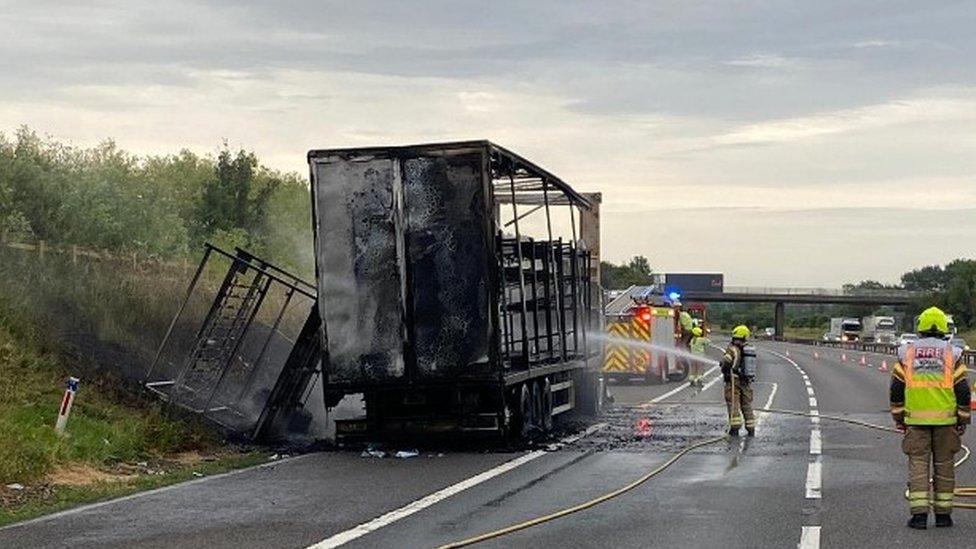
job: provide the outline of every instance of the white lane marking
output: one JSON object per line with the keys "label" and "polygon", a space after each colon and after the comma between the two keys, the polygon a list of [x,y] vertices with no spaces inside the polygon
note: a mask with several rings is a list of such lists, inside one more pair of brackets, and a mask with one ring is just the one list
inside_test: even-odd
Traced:
{"label": "white lane marking", "polygon": [[[421,498],[406,505],[347,530],[336,534],[326,539],[308,547],[308,549],[328,549],[338,547],[418,512],[450,497],[537,459],[550,452],[538,450],[526,454]],[[606,422],[589,427],[582,433],[561,439],[559,443],[566,444],[574,442],[607,426]]]}
{"label": "white lane marking", "polygon": [[[768,409],[772,407],[774,399],[778,390],[778,383],[771,381],[772,389],[768,398],[764,406],[764,408]],[[756,423],[757,427],[770,415],[769,412],[761,412],[756,419]]]}
{"label": "white lane marking", "polygon": [[822,483],[822,463],[818,460],[809,462],[806,480],[806,499],[821,499]]}
{"label": "white lane marking", "polygon": [[[766,351],[790,362],[803,378],[809,397],[809,410],[811,422],[810,452],[812,459],[808,464],[808,468],[805,486],[805,498],[817,500],[822,499],[822,432],[819,427],[821,419],[815,394],[807,374],[794,360],[777,352],[766,349]],[[819,549],[820,545],[821,526],[802,526],[801,536],[798,549]]]}
{"label": "white lane marking", "polygon": [[[642,408],[662,401],[692,386],[688,383],[683,383],[682,385],[648,401],[641,405]],[[701,375],[703,379],[716,371],[720,367],[714,366]],[[710,387],[712,383],[716,380],[714,379],[702,389],[704,391],[705,388]],[[722,376],[718,376],[719,379]]]}
{"label": "white lane marking", "polygon": [[821,526],[803,526],[800,541],[798,545],[798,549],[819,549],[820,545]]}
{"label": "white lane marking", "polygon": [[317,452],[290,457],[235,470],[182,482],[117,498],[81,506],[32,519],[0,527],[0,531],[9,530],[33,524],[54,520],[60,518],[77,514],[115,504],[129,501],[170,491],[240,474],[251,471],[269,468],[322,454]]}
{"label": "white lane marking", "polygon": [[820,428],[811,430],[810,443],[810,455],[822,455],[822,441]]}

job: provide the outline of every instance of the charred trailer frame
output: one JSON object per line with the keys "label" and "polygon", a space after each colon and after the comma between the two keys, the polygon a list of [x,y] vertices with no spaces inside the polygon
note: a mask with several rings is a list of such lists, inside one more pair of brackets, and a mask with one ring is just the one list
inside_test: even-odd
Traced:
{"label": "charred trailer frame", "polygon": [[[528,435],[551,428],[553,416],[577,408],[598,409],[603,389],[599,374],[601,346],[588,344],[587,333],[602,323],[598,296],[598,195],[582,195],[552,174],[521,157],[486,140],[396,147],[314,150],[309,152],[325,403],[331,409],[346,395],[363,394],[366,418],[336,422],[338,437],[473,433]],[[555,207],[569,208],[572,234],[564,239],[554,236],[552,213]],[[524,231],[532,215],[544,238],[532,239]],[[502,222],[502,209],[510,211],[510,221]]]}

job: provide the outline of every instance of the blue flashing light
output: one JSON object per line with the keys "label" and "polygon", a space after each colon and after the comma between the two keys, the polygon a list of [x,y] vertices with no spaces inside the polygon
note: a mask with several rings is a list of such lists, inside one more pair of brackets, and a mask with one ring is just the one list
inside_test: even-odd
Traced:
{"label": "blue flashing light", "polygon": [[681,296],[680,292],[674,291],[673,291],[669,293],[669,297],[671,301],[678,301]]}

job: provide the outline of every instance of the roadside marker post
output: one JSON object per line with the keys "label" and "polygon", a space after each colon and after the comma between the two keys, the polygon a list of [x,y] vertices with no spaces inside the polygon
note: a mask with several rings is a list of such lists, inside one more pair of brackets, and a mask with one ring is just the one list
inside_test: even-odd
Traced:
{"label": "roadside marker post", "polygon": [[56,424],[55,431],[60,435],[64,434],[68,418],[71,410],[75,395],[78,391],[80,379],[71,376],[68,381],[66,390],[62,399]]}

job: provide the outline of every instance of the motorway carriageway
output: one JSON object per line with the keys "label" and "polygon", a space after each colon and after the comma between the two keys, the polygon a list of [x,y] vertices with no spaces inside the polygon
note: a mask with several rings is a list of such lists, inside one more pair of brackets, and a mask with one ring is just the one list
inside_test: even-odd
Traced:
{"label": "motorway carriageway", "polygon": [[[712,369],[703,392],[666,386],[611,385],[617,405],[595,430],[552,451],[504,452],[456,451],[401,460],[361,458],[357,450],[315,453],[70,511],[0,529],[0,547],[434,547],[543,515],[615,490],[657,466],[689,443],[720,435],[726,423],[718,372]],[[590,547],[912,547],[972,547],[976,531],[976,512],[957,511],[955,529],[907,530],[907,506],[903,498],[906,464],[896,435],[805,417],[762,415],[757,437],[733,439],[695,451],[637,489],[591,509],[478,545],[482,547],[543,546]],[[869,365],[859,365],[861,353],[848,353],[849,362],[840,361],[841,350],[818,349],[821,358],[814,360],[812,347],[781,343],[759,343],[760,359],[755,405],[837,415],[889,426],[887,407],[888,372],[878,371],[883,355],[864,354]],[[956,479],[962,484],[976,484],[976,462],[962,465]]]}

